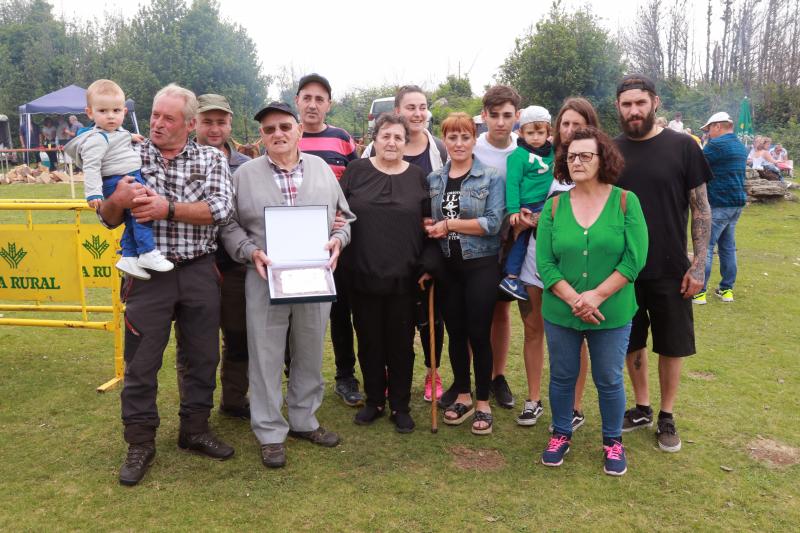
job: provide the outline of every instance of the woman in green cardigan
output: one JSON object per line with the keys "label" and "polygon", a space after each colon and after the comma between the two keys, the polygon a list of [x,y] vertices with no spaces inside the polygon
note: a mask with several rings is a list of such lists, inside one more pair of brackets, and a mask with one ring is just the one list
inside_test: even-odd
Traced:
{"label": "woman in green cardigan", "polygon": [[627,464],[621,436],[625,402],[623,371],[632,318],[637,308],[633,284],[647,257],[648,237],[646,225],[638,198],[632,193],[613,186],[623,168],[624,160],[609,137],[597,128],[586,127],[576,131],[571,140],[558,149],[554,176],[563,183],[575,183],[575,188],[546,202],[540,219],[536,245],[537,268],[544,285],[542,308],[550,361],[550,399],[554,431],[542,456],[543,465],[560,466],[569,449],[572,435],[571,423],[575,384],[579,373],[580,348],[584,338],[588,341],[593,376],[598,392],[605,457],[604,470],[606,474],[620,476],[626,472]]}

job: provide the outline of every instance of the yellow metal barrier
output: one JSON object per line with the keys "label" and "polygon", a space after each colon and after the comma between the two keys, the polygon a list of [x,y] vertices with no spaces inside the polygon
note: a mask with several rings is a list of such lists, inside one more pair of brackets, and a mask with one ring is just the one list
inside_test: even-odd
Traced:
{"label": "yellow metal barrier", "polygon": [[[120,299],[120,277],[114,266],[122,229],[110,230],[99,224],[81,224],[81,211],[89,211],[94,219],[94,212],[84,201],[66,200],[48,200],[9,199],[0,201],[0,211],[26,211],[26,224],[0,224],[0,300],[33,301],[33,304],[0,304],[0,311],[27,312],[68,312],[81,313],[81,320],[0,318],[0,325],[73,328],[107,331],[114,335],[114,377],[96,389],[103,393],[122,381],[124,369],[121,321],[124,308]],[[33,224],[33,211],[66,211],[74,213],[74,221],[69,224]],[[87,305],[86,288],[111,288],[111,306]],[[88,313],[109,313],[113,316],[107,321],[90,321]],[[51,302],[75,302],[79,305],[54,304]]]}

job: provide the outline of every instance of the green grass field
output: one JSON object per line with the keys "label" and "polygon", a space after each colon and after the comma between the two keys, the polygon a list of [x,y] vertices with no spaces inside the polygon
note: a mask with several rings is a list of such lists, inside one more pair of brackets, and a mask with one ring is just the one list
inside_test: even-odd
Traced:
{"label": "green grass field", "polygon": [[[417,359],[413,408],[418,430],[410,435],[399,436],[385,418],[367,429],[352,424],[353,409],[343,406],[332,393],[333,361],[330,351],[325,356],[326,397],[319,419],[344,437],[339,448],[323,449],[290,438],[287,468],[269,472],[260,463],[259,448],[247,423],[212,415],[211,423],[219,435],[236,448],[236,456],[223,464],[177,451],[178,409],[173,346],[168,347],[160,377],[159,409],[162,417],[156,461],[141,486],[121,488],[116,476],[125,452],[119,413],[119,389],[100,395],[94,389],[113,375],[111,335],[103,332],[0,326],[0,530],[141,530],[376,531],[773,530],[796,531],[800,522],[800,466],[773,466],[764,456],[779,461],[799,460],[800,370],[796,349],[800,343],[800,203],[785,203],[747,207],[738,227],[739,275],[734,304],[722,304],[711,296],[707,306],[695,310],[699,354],[687,360],[675,415],[684,446],[679,454],[659,452],[651,430],[625,435],[630,472],[619,480],[602,474],[600,424],[594,386],[589,384],[584,402],[587,422],[574,436],[573,449],[560,469],[549,469],[537,463],[551,421],[544,377],[545,414],[535,427],[521,428],[513,422],[517,412],[495,408],[495,432],[483,439],[470,434],[468,425],[429,432],[429,407],[421,400],[424,368],[420,355]],[[515,318],[508,379],[520,402],[525,391],[521,323]],[[0,187],[0,198],[67,197],[68,186],[17,185]],[[654,405],[658,402],[656,365],[650,365]],[[0,223],[17,222],[19,216],[0,212]],[[450,381],[449,362],[442,365],[446,384]],[[49,214],[42,222],[59,218]]]}

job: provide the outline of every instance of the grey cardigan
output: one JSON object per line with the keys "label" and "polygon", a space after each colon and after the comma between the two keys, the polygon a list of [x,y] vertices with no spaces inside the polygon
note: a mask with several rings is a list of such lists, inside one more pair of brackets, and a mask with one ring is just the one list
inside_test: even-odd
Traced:
{"label": "grey cardigan", "polygon": [[[264,248],[266,240],[265,233],[264,207],[287,205],[265,154],[241,165],[232,176],[234,192],[233,201],[234,213],[229,223],[220,228],[222,241],[227,251],[233,259],[241,263],[251,263],[253,251]],[[331,236],[340,239],[343,248],[350,242],[350,224],[357,218],[351,211],[333,172],[324,160],[314,155],[300,153],[303,164],[303,181],[297,192],[296,205],[327,205],[329,231]],[[337,210],[341,211],[348,224],[337,230],[332,229]]]}

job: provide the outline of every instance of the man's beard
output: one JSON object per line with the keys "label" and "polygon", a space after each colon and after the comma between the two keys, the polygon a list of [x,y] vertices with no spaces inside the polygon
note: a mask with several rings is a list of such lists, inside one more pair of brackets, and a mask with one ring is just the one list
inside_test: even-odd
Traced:
{"label": "man's beard", "polygon": [[[640,139],[644,137],[652,130],[655,123],[655,109],[651,109],[647,116],[642,119],[638,117],[631,119],[630,118],[626,120],[621,114],[618,115],[620,125],[627,137],[634,139]],[[637,126],[633,126],[629,121],[631,120],[642,120],[641,124]]]}

